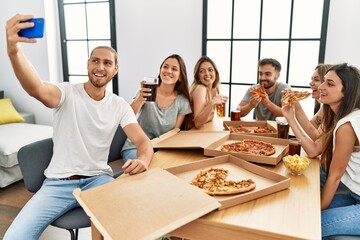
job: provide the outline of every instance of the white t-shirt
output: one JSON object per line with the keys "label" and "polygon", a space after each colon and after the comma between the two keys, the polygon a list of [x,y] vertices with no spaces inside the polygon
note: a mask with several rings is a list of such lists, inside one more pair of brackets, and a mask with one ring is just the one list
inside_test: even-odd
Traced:
{"label": "white t-shirt", "polygon": [[46,177],[51,178],[64,178],[73,175],[82,175],[91,176],[103,173],[112,174],[112,168],[107,164],[109,151],[111,143],[119,124],[123,127],[131,123],[137,123],[134,113],[129,104],[122,98],[110,92],[106,91],[105,97],[99,101],[92,99],[85,91],[83,83],[77,84],[62,83],[58,85],[62,94],[59,106],[54,109],[53,135],[54,151],[51,161],[45,172]]}
{"label": "white t-shirt", "polygon": [[[350,158],[349,162],[347,166],[344,174],[341,179],[342,182],[353,192],[359,195],[360,195],[360,152],[355,150],[351,155]],[[337,129],[342,125],[347,122],[350,122],[353,128],[358,139],[360,139],[360,110],[356,110],[354,111],[343,118],[339,120],[334,130],[333,144],[335,147],[336,133]]]}

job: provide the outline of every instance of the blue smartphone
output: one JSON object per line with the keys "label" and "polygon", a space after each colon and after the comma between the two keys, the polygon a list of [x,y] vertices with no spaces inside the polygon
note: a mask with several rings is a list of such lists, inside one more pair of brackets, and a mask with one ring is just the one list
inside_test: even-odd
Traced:
{"label": "blue smartphone", "polygon": [[45,22],[44,18],[34,18],[23,22],[32,22],[34,23],[34,27],[23,29],[18,32],[18,35],[22,37],[33,38],[42,38],[44,35],[44,28]]}

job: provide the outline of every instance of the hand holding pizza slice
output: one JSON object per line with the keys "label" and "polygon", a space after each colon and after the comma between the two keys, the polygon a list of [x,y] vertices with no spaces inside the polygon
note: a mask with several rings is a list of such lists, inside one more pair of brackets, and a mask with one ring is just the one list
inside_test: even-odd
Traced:
{"label": "hand holding pizza slice", "polygon": [[263,85],[261,85],[257,87],[252,89],[250,92],[253,94],[255,94],[261,97],[262,98],[266,98],[267,94]]}
{"label": "hand holding pizza slice", "polygon": [[297,91],[289,89],[286,89],[282,91],[283,96],[282,97],[282,101],[284,105],[288,105],[297,102],[306,98],[310,95],[310,93],[306,91]]}

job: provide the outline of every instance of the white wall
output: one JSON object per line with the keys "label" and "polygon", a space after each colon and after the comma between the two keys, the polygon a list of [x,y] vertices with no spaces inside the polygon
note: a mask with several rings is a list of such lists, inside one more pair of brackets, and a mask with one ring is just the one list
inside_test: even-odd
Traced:
{"label": "white wall", "polygon": [[[32,98],[24,91],[15,77],[9,60],[7,56],[5,33],[5,27],[7,19],[18,13],[28,14],[32,14],[36,16],[45,16],[44,4],[43,0],[34,0],[30,1],[22,0],[16,0],[12,1],[1,1],[0,4],[0,62],[0,89],[5,90],[5,97],[10,97],[18,111],[31,112],[35,112],[35,118],[38,123],[44,123],[50,125],[52,118],[52,112],[36,100]],[[47,41],[47,37],[39,40],[37,44],[23,44],[21,47],[40,75],[44,79],[49,79],[48,48]]]}
{"label": "white wall", "polygon": [[[139,82],[142,77],[158,74],[160,64],[164,58],[173,53],[177,53],[183,57],[187,65],[187,69],[190,82],[192,81],[192,73],[194,64],[201,54],[202,26],[202,0],[123,0],[116,2],[116,22],[119,59],[119,94],[130,102],[134,94],[139,87]],[[35,112],[37,122],[43,124],[51,124],[52,111],[46,108],[26,94],[16,79],[6,53],[5,26],[6,20],[17,13],[29,13],[39,16],[45,16],[47,20],[46,37],[34,45],[22,44],[23,50],[38,71],[41,78],[55,82],[62,81],[60,54],[58,39],[58,25],[55,21],[57,16],[56,8],[57,0],[12,0],[10,1],[0,1],[0,63],[0,89],[5,90],[5,95],[13,100],[18,110],[31,112]],[[326,53],[326,62],[331,63],[348,62],[360,68],[359,48],[360,34],[358,27],[360,16],[357,11],[360,7],[360,0],[331,0]]]}
{"label": "white wall", "polygon": [[[160,64],[168,55],[176,53],[182,56],[186,63],[189,77],[191,77],[194,64],[201,55],[202,7],[202,0],[174,0],[170,1],[162,0],[124,0],[116,2],[116,22],[119,59],[119,95],[124,97],[129,103],[139,87],[139,81],[145,76],[154,76],[158,74]],[[0,20],[1,26],[5,26],[6,20],[17,13],[32,14],[46,17],[46,38],[40,39],[36,45],[23,44],[22,49],[39,72],[40,78],[54,82],[62,82],[60,54],[60,46],[58,40],[58,23],[53,23],[57,15],[56,8],[57,0],[13,0],[11,1],[0,1]],[[37,123],[51,125],[52,111],[44,107],[37,101],[28,96],[17,81],[13,72],[6,53],[6,44],[5,37],[1,37],[0,42],[1,49],[0,60],[1,64],[0,69],[1,74],[0,83],[0,89],[5,90],[6,97],[10,97],[19,111],[35,112]],[[5,35],[5,28],[0,28],[0,37]]]}
{"label": "white wall", "polygon": [[359,11],[360,9],[360,0],[330,0],[330,13],[328,25],[328,29],[326,51],[325,59],[327,63],[337,64],[336,63],[346,62],[360,68],[360,27],[359,29],[360,17]]}
{"label": "white wall", "polygon": [[186,64],[189,81],[192,82],[193,68],[197,60],[201,56],[202,26],[202,0],[197,0],[128,0],[124,1],[115,1],[116,9],[117,46],[119,54],[119,95],[130,101],[134,96],[140,85],[140,80],[145,76],[158,76],[160,65],[165,58],[174,53],[179,54],[184,60]]}

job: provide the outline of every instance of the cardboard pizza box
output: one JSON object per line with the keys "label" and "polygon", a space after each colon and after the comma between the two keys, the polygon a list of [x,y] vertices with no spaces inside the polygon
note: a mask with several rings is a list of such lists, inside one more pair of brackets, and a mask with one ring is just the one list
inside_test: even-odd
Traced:
{"label": "cardboard pizza box", "polygon": [[[194,162],[166,169],[155,168],[137,175],[123,175],[111,182],[94,188],[82,191],[78,188],[74,190],[73,194],[94,225],[105,239],[123,239],[125,235],[127,239],[156,239],[178,228],[215,210],[220,210],[289,188],[290,184],[289,178],[230,155],[208,158]],[[210,196],[198,188],[190,184],[193,177],[202,169],[210,167],[223,167],[229,170],[229,178],[252,178],[257,184],[255,189],[248,193],[224,196]]]}
{"label": "cardboard pizza box", "polygon": [[90,219],[105,239],[125,239],[142,239],[156,239],[200,217],[222,206],[217,200],[179,178],[167,171],[159,168],[155,168],[143,173],[131,176],[129,175],[123,175],[111,182],[98,187],[82,191],[79,188],[74,190],[73,194]]}
{"label": "cardboard pizza box", "polygon": [[155,139],[152,139],[153,147],[156,149],[202,149],[208,146],[215,141],[225,136],[229,135],[229,131],[181,131],[173,130]]}
{"label": "cardboard pizza box", "polygon": [[[214,167],[227,169],[229,172],[227,179],[236,180],[251,179],[255,181],[256,185],[255,189],[245,193],[223,196],[211,196],[215,199],[222,205],[217,209],[220,210],[239,204],[249,201],[286,189],[290,187],[290,179],[284,176],[261,167],[237,157],[230,155],[221,156],[199,160],[195,162],[168,168],[166,170],[180,178],[190,185],[191,182],[196,175],[202,170]],[[192,187],[196,188],[198,187],[194,186]]]}
{"label": "cardboard pizza box", "polygon": [[230,130],[230,127],[236,127],[241,126],[249,130],[253,131],[259,127],[267,127],[272,130],[272,133],[256,133],[252,132],[248,133],[235,133],[238,134],[244,134],[260,136],[271,137],[277,137],[277,130],[276,125],[272,124],[270,121],[266,121],[257,120],[253,121],[223,121],[223,125],[226,130]]}
{"label": "cardboard pizza box", "polygon": [[166,133],[156,138],[151,139],[152,144],[155,145],[164,140],[170,137],[171,137],[181,131],[180,130],[179,128],[175,128]]}
{"label": "cardboard pizza box", "polygon": [[[238,134],[231,133],[217,140],[211,144],[207,146],[204,150],[204,155],[209,156],[218,156],[228,154],[238,157],[247,161],[264,164],[275,165],[281,160],[283,156],[287,155],[289,148],[287,139],[283,139],[268,137],[250,135]],[[269,156],[262,156],[251,154],[242,153],[224,152],[219,149],[224,144],[232,143],[244,139],[258,140],[273,144],[275,148],[275,153]]]}

